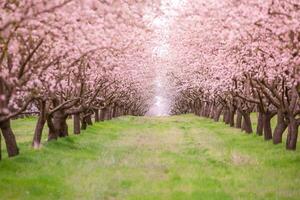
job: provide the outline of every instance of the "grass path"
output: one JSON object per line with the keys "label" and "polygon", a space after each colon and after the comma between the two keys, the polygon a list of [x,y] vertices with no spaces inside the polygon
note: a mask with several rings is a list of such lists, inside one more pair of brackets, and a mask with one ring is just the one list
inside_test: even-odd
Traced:
{"label": "grass path", "polygon": [[[285,151],[283,145],[275,146],[259,137],[254,135],[247,135],[236,129],[227,127],[221,123],[217,123],[190,115],[163,118],[135,117],[125,117],[107,122],[97,123],[79,136],[73,136],[46,144],[41,150],[36,151],[29,148],[31,135],[22,135],[21,155],[12,159],[5,158],[0,164],[0,199],[88,199],[111,200],[171,200],[232,199],[300,199],[300,151],[292,152]],[[24,121],[15,121],[13,125],[27,133],[30,128],[34,127],[34,120],[29,119]]]}

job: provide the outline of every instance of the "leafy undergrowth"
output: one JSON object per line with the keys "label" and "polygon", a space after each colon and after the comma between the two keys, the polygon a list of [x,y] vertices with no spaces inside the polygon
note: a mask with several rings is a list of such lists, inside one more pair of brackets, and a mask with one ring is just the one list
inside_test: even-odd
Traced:
{"label": "leafy undergrowth", "polygon": [[169,117],[123,117],[107,122],[103,122],[95,124],[79,136],[71,136],[67,138],[45,144],[41,150],[32,150],[29,146],[35,119],[31,118],[14,121],[13,125],[17,131],[18,138],[21,142],[21,155],[11,159],[5,158],[0,163],[0,199],[92,199],[115,200],[157,200],[180,199],[184,200],[219,199],[300,199],[300,151],[293,152],[285,151],[283,144],[275,146],[270,142],[264,142],[262,138],[254,135],[247,135],[234,128],[230,128],[222,123],[218,123],[191,115]]}

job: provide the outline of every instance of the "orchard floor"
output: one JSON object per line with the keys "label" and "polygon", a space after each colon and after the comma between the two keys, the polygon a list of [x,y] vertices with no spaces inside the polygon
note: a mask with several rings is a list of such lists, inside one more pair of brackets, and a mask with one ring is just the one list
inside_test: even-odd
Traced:
{"label": "orchard floor", "polygon": [[21,150],[21,155],[12,159],[4,157],[0,164],[0,199],[23,199],[61,199],[130,200],[159,200],[180,199],[184,200],[239,199],[281,199],[300,199],[300,150],[293,152],[285,151],[284,144],[275,146],[270,142],[264,142],[262,138],[254,135],[247,135],[236,129],[228,127],[222,123],[218,123],[191,115],[168,117],[125,117],[95,124],[79,136],[73,136],[53,142],[45,143],[41,150],[33,150],[29,147],[35,120],[34,118],[15,120],[13,124]]}

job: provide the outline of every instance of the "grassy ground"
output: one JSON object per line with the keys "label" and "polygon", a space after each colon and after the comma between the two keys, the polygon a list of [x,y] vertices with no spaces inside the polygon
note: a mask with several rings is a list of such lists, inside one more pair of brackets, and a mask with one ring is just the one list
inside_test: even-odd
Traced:
{"label": "grassy ground", "polygon": [[71,136],[67,138],[45,144],[41,150],[33,150],[29,148],[35,119],[23,119],[12,122],[20,143],[21,155],[12,159],[5,158],[0,163],[0,199],[73,199],[134,200],[165,200],[172,199],[176,200],[225,199],[300,199],[300,150],[293,152],[286,152],[283,145],[274,146],[271,142],[264,142],[262,138],[254,135],[247,135],[234,128],[230,128],[222,123],[217,123],[190,115],[159,118],[139,117],[125,117],[107,122],[98,123],[91,127],[80,136]]}

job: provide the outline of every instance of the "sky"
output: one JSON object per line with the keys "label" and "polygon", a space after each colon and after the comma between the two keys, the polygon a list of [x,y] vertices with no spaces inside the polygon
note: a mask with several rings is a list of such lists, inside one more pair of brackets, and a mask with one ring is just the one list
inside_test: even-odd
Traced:
{"label": "sky", "polygon": [[[154,16],[152,20],[151,27],[155,30],[154,35],[155,41],[153,41],[152,51],[153,53],[152,58],[155,65],[156,78],[154,83],[155,87],[155,96],[154,101],[150,109],[147,114],[153,116],[165,116],[169,114],[170,108],[170,100],[168,97],[168,93],[166,85],[167,84],[166,77],[168,69],[167,62],[169,55],[169,48],[168,39],[169,37],[171,24],[174,22],[174,18],[177,14],[177,10],[184,7],[185,0],[163,0],[161,4],[160,9],[162,14],[158,16]],[[149,13],[150,18],[152,13]]]}

